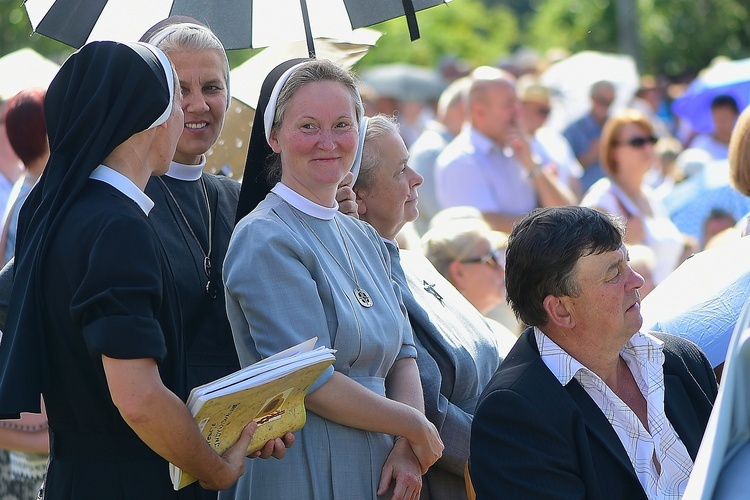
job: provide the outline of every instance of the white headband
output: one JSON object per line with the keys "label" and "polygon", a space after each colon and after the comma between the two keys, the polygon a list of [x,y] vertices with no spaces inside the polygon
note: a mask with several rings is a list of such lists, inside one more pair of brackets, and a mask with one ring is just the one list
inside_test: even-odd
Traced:
{"label": "white headband", "polygon": [[174,100],[174,76],[171,63],[163,51],[153,45],[140,42],[135,42],[146,47],[156,55],[164,71],[167,81],[169,92],[169,102],[167,107],[162,114],[154,122],[148,129],[149,130],[165,123],[171,114]]}
{"label": "white headband", "polygon": [[270,146],[270,135],[274,120],[278,98],[281,91],[284,85],[294,71],[307,62],[306,60],[287,69],[280,77],[275,84],[264,112],[264,127],[265,137]]}

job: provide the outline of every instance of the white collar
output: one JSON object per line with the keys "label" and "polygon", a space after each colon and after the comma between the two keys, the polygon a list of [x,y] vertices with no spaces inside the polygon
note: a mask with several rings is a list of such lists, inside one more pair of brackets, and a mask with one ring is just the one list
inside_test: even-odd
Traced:
{"label": "white collar", "polygon": [[173,161],[171,163],[169,170],[165,175],[177,180],[186,181],[197,181],[201,176],[206,163],[206,159],[205,155],[201,155],[201,162],[196,165],[191,165],[183,164]]}
{"label": "white collar", "polygon": [[107,183],[135,202],[147,216],[155,204],[140,188],[127,177],[111,168],[104,165],[100,165],[90,174],[89,178]]}
{"label": "white collar", "polygon": [[310,216],[324,220],[332,220],[338,211],[338,203],[334,200],[334,207],[329,208],[315,203],[301,195],[279,181],[270,191],[279,196],[284,200],[295,208]]}

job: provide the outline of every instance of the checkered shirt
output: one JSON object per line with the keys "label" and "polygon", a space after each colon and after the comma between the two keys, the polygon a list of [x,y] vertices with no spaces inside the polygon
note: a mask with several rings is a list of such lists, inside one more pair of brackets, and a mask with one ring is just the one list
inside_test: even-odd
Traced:
{"label": "checkered shirt", "polygon": [[[564,387],[575,378],[602,411],[612,426],[626,451],[640,483],[649,499],[681,499],[688,481],[693,462],[684,445],[668,420],[664,408],[664,383],[662,342],[649,334],[637,332],[619,353],[631,371],[640,390],[647,402],[648,426],[651,432],[647,431],[633,411],[604,383],[602,379],[563,350],[540,330],[535,328],[535,335],[542,360]],[[661,475],[657,472],[654,455],[661,466]]]}

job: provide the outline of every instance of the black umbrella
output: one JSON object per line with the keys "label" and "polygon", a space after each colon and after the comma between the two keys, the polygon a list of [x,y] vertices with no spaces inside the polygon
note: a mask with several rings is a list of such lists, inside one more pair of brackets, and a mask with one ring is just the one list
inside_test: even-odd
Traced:
{"label": "black umbrella", "polygon": [[160,20],[173,15],[189,16],[205,24],[213,30],[227,49],[256,48],[306,39],[310,56],[315,54],[313,37],[339,38],[354,29],[371,25],[406,15],[412,41],[420,37],[415,12],[445,3],[450,0],[53,0],[25,0],[24,5],[35,32],[77,48],[92,40],[107,39],[121,41],[137,41],[146,30]]}

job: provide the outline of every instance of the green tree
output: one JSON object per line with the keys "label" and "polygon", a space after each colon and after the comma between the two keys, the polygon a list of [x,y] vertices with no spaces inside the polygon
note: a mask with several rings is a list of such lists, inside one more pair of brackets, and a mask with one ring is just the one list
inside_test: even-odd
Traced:
{"label": "green tree", "polygon": [[59,63],[72,53],[73,49],[61,43],[38,34],[32,34],[32,28],[25,10],[21,5],[21,0],[0,0],[0,56],[22,48],[29,47]]}
{"label": "green tree", "polygon": [[474,65],[494,64],[501,56],[508,54],[518,39],[519,31],[516,17],[508,7],[502,5],[486,7],[481,0],[456,0],[446,5],[442,5],[417,13],[421,38],[410,43],[407,24],[403,18],[395,19],[373,27],[384,33],[375,48],[371,49],[359,66],[364,66],[393,62],[404,62],[428,66],[435,66],[443,56],[449,55],[456,56]]}

